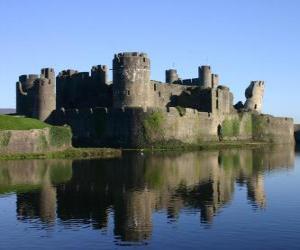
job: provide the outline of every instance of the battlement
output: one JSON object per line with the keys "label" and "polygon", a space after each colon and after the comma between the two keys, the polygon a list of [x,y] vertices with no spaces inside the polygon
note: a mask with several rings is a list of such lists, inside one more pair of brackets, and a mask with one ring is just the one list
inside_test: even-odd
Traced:
{"label": "battlement", "polygon": [[118,58],[121,57],[146,57],[147,59],[148,55],[146,53],[140,52],[123,52],[115,54],[115,58],[118,57]]}
{"label": "battlement", "polygon": [[66,69],[68,70],[64,70],[60,72],[59,73],[57,77],[60,78],[69,77],[79,72],[76,70],[70,69]]}
{"label": "battlement", "polygon": [[31,74],[27,75],[20,75],[19,78],[19,82],[24,83],[28,80],[32,80],[32,81],[40,77],[38,76],[40,75],[34,74]]}
{"label": "battlement", "polygon": [[108,71],[108,66],[106,65],[94,65],[96,66],[92,66],[91,71],[92,72],[104,72]]}
{"label": "battlement", "polygon": [[251,84],[257,84],[259,86],[264,86],[264,81],[260,80],[254,80],[256,81],[251,81]]}
{"label": "battlement", "polygon": [[41,71],[41,77],[48,78],[48,79],[51,78],[55,78],[55,72],[53,68],[42,68]]}

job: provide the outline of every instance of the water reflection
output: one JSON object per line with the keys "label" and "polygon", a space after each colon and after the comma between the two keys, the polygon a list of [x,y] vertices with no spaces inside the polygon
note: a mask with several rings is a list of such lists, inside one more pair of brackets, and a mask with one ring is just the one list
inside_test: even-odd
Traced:
{"label": "water reflection", "polygon": [[214,217],[222,206],[229,203],[232,198],[236,184],[247,187],[248,199],[255,209],[264,209],[267,205],[267,199],[264,189],[264,174],[293,167],[294,163],[294,149],[284,146],[280,147],[257,149],[241,149],[201,152],[192,152],[180,153],[176,152],[136,153],[125,153],[121,159],[72,161],[48,161],[44,160],[28,161],[16,161],[0,162],[0,193],[17,192],[17,216],[20,221],[30,221],[38,218],[40,222],[52,227],[56,222],[68,228],[74,228],[89,225],[96,229],[104,229],[108,227],[109,213],[113,210],[114,228],[114,235],[123,241],[141,241],[149,239],[153,231],[152,217],[153,211],[164,211],[170,222],[177,221],[183,209],[200,213],[200,223],[212,223]]}

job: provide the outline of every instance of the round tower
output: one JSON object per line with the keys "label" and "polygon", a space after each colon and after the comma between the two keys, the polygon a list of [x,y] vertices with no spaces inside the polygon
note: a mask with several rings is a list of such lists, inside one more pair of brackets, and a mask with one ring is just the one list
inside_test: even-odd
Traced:
{"label": "round tower", "polygon": [[128,53],[120,53],[115,55],[113,61],[113,105],[115,108],[130,107],[142,107],[153,106],[152,99],[153,94],[154,93],[150,94],[152,89],[150,83],[150,60],[145,53],[132,52]]}
{"label": "round tower", "polygon": [[35,100],[33,108],[33,113],[32,117],[44,121],[49,117],[53,110],[55,110],[56,106],[55,85],[55,74],[53,69],[46,68],[41,70],[41,78],[40,78],[35,81],[34,87],[34,91]]}
{"label": "round tower", "polygon": [[168,69],[170,70],[166,70],[166,83],[172,83],[176,82],[179,78],[177,72],[177,70],[175,69]]}
{"label": "round tower", "polygon": [[205,65],[198,68],[198,72],[201,85],[200,83],[200,85],[204,88],[211,88],[212,86],[212,80],[211,71],[211,67],[207,65]]}

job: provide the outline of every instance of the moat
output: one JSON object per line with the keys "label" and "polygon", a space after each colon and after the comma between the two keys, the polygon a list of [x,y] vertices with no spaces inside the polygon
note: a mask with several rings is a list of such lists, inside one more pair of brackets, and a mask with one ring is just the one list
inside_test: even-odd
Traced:
{"label": "moat", "polygon": [[196,152],[125,152],[121,158],[95,160],[42,160],[0,161],[0,249],[16,249],[21,246],[25,249],[108,249],[137,247],[155,249],[298,249],[300,242],[300,197],[298,193],[300,186],[300,152],[294,150],[293,146],[274,146],[270,148],[215,150]]}

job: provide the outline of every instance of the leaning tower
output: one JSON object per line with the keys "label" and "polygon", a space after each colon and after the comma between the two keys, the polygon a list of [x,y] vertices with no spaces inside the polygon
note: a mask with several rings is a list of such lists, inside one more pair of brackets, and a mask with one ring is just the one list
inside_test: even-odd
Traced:
{"label": "leaning tower", "polygon": [[132,52],[128,53],[120,53],[115,55],[113,61],[113,105],[115,108],[130,107],[141,107],[145,108],[148,106],[153,106],[152,100],[151,93],[152,88],[150,82],[150,60],[145,53]]}

